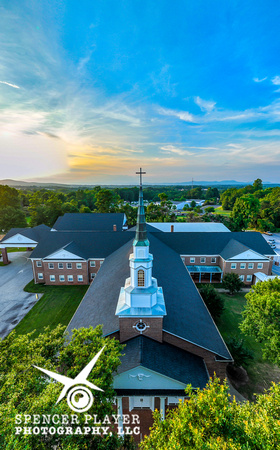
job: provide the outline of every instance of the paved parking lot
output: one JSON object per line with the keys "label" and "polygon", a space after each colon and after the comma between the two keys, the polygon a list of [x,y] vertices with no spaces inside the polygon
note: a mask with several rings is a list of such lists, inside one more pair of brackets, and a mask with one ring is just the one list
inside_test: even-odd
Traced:
{"label": "paved parking lot", "polygon": [[19,322],[27,313],[37,301],[36,294],[23,292],[23,289],[28,282],[33,278],[31,262],[27,259],[31,252],[15,252],[13,253],[9,253],[10,264],[6,266],[0,266],[0,337],[4,338]]}
{"label": "paved parking lot", "polygon": [[[264,238],[269,242],[270,239],[274,239],[276,248],[273,249],[278,256],[274,257],[274,261],[278,261],[280,265],[280,233],[273,233],[272,236],[271,236],[264,234],[263,235]],[[272,270],[273,275],[280,275],[280,266],[278,266],[274,264]]]}

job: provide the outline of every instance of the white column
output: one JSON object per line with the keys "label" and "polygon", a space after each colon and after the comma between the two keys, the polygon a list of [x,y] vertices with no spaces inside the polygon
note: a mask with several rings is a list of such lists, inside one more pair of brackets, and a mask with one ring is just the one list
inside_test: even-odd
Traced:
{"label": "white column", "polygon": [[165,401],[166,397],[160,397],[160,411],[162,420],[166,419],[165,418]]}
{"label": "white column", "polygon": [[117,397],[117,413],[119,416],[118,421],[118,425],[120,434],[124,433],[123,432],[123,414],[122,401],[122,397]]}

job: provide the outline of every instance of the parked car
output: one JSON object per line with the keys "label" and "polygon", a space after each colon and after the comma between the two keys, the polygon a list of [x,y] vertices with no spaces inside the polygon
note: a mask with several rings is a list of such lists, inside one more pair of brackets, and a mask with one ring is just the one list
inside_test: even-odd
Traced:
{"label": "parked car", "polygon": [[275,239],[268,239],[268,242],[271,243],[275,243]]}

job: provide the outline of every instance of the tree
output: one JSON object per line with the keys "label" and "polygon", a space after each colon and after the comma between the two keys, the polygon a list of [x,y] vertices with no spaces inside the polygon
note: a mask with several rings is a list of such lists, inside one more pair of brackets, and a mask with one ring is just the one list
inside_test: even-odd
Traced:
{"label": "tree", "polygon": [[213,213],[215,212],[215,208],[212,206],[205,208],[205,212],[210,213],[214,212]]}
{"label": "tree", "polygon": [[263,186],[262,181],[260,178],[258,178],[254,181],[253,185],[254,191],[256,191],[263,190]]}
{"label": "tree", "polygon": [[258,215],[260,211],[260,203],[259,199],[255,198],[253,194],[247,194],[237,199],[235,202],[232,213],[232,218],[236,224],[240,229],[247,229],[248,225],[255,226],[257,225]]}
{"label": "tree", "polygon": [[27,226],[25,215],[23,211],[19,208],[15,208],[11,206],[7,206],[0,209],[0,231],[2,231],[6,233],[8,231],[12,228],[23,228]]}
{"label": "tree", "polygon": [[229,291],[229,294],[232,295],[235,293],[239,292],[243,286],[243,283],[240,278],[238,274],[232,273],[226,273],[224,276],[222,283],[223,287],[224,288]]}
{"label": "tree", "polygon": [[120,197],[118,194],[114,194],[111,190],[107,189],[102,189],[97,192],[95,196],[96,198],[95,206],[96,208],[96,212],[102,213],[117,212],[118,210],[118,205],[120,202]]}
{"label": "tree", "polygon": [[154,415],[155,421],[150,433],[140,445],[140,450],[203,450],[236,450],[247,449],[253,450],[266,449],[275,450],[279,449],[280,435],[280,385],[273,384],[271,388],[264,394],[257,396],[256,403],[237,403],[235,398],[230,402],[229,388],[225,380],[222,385],[217,378],[209,382],[205,389],[193,390],[189,384],[186,390],[186,394],[190,398],[186,401],[180,402],[178,408],[170,410],[165,420],[161,419],[160,412],[156,411]]}
{"label": "tree", "polygon": [[199,290],[200,293],[210,313],[215,321],[220,317],[224,309],[224,301],[222,298],[211,284],[204,284]]}
{"label": "tree", "polygon": [[[101,420],[106,414],[111,415],[113,411],[113,403],[112,374],[117,368],[120,363],[119,357],[122,345],[114,339],[107,339],[102,337],[102,327],[75,330],[70,340],[64,335],[65,327],[59,326],[53,330],[46,329],[36,339],[32,339],[32,333],[17,336],[14,330],[4,340],[0,340],[0,401],[1,405],[0,426],[0,448],[6,449],[29,450],[48,450],[54,448],[73,450],[85,449],[114,450],[122,448],[123,440],[114,435],[102,438],[94,435],[69,435],[58,434],[36,435],[32,434],[22,435],[15,435],[15,415],[20,414],[41,414],[58,415],[71,413],[65,399],[56,404],[57,399],[61,392],[62,385],[53,381],[48,377],[43,375],[34,365],[74,378],[106,343],[105,349],[88,377],[89,381],[101,387],[105,392],[95,391],[95,400],[88,414],[96,414]],[[85,423],[85,417],[83,413],[78,417],[82,427]],[[61,424],[53,424],[51,425],[57,429]]]}
{"label": "tree", "polygon": [[0,185],[0,208],[6,207],[8,206],[16,208],[20,208],[20,200],[19,191],[17,191],[17,189],[9,187],[10,186],[4,185]]}
{"label": "tree", "polygon": [[272,363],[280,365],[280,279],[274,278],[276,279],[257,283],[246,296],[247,302],[243,314],[244,319],[240,326],[240,328],[243,333],[254,337],[257,341],[262,343],[263,357]]}

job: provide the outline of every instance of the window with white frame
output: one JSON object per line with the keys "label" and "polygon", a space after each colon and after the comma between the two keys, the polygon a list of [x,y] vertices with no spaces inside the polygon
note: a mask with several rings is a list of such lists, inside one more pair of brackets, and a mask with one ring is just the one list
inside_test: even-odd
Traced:
{"label": "window with white frame", "polygon": [[83,282],[83,275],[78,275],[77,278],[78,282]]}
{"label": "window with white frame", "polygon": [[263,263],[258,263],[257,268],[259,269],[263,269]]}
{"label": "window with white frame", "polygon": [[62,263],[58,263],[58,269],[63,269],[64,268],[64,264]]}
{"label": "window with white frame", "polygon": [[236,263],[231,263],[231,269],[236,269]]}
{"label": "window with white frame", "polygon": [[252,280],[252,275],[247,275],[246,280],[246,281],[251,282]]}
{"label": "window with white frame", "polygon": [[254,263],[248,263],[248,269],[254,269]]}
{"label": "window with white frame", "polygon": [[50,269],[54,269],[54,264],[52,263],[48,263],[48,268]]}
{"label": "window with white frame", "polygon": [[90,261],[90,267],[96,267],[96,262],[94,261]]}
{"label": "window with white frame", "polygon": [[195,258],[193,257],[194,258],[190,258],[190,263],[195,263]]}
{"label": "window with white frame", "polygon": [[214,257],[211,258],[211,263],[216,263],[216,258]]}
{"label": "window with white frame", "polygon": [[51,282],[55,282],[55,275],[50,275],[50,280]]}
{"label": "window with white frame", "polygon": [[244,282],[244,275],[240,275],[239,278],[240,276],[240,280]]}
{"label": "window with white frame", "polygon": [[68,282],[73,282],[73,275],[69,275],[67,276]]}
{"label": "window with white frame", "polygon": [[91,273],[91,279],[94,279],[96,275],[95,273]]}
{"label": "window with white frame", "polygon": [[38,279],[41,280],[43,279],[43,273],[38,273]]}
{"label": "window with white frame", "polygon": [[240,265],[240,269],[246,269],[246,263],[241,263]]}
{"label": "window with white frame", "polygon": [[202,257],[204,258],[200,258],[200,263],[205,263],[206,262],[206,258]]}
{"label": "window with white frame", "polygon": [[82,269],[82,263],[76,263],[76,268],[78,269]]}
{"label": "window with white frame", "polygon": [[42,261],[37,261],[36,264],[37,267],[42,267]]}
{"label": "window with white frame", "polygon": [[67,263],[66,267],[68,268],[66,269],[72,269],[72,263]]}
{"label": "window with white frame", "polygon": [[100,266],[103,264],[104,260],[101,260],[100,262]]}
{"label": "window with white frame", "polygon": [[64,275],[59,275],[59,280],[60,282],[64,282],[65,280],[65,279]]}

